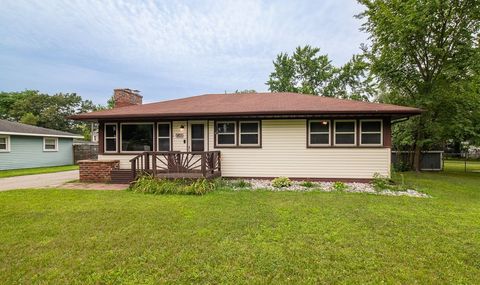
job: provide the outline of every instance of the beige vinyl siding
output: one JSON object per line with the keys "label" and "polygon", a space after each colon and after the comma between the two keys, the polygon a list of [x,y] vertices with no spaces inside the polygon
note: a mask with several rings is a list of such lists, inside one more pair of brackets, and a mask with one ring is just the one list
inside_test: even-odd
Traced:
{"label": "beige vinyl siding", "polygon": [[120,162],[120,169],[130,169],[131,167],[131,165],[130,160],[136,156],[136,154],[121,155],[115,154],[99,154],[98,156],[98,160],[119,160]]}
{"label": "beige vinyl siding", "polygon": [[[293,178],[360,178],[367,179],[372,177],[377,172],[385,176],[390,176],[390,148],[378,147],[367,148],[363,147],[341,147],[307,148],[306,120],[302,119],[294,120],[262,120],[261,128],[262,138],[262,148],[214,148],[214,120],[208,121],[208,141],[207,145],[209,150],[220,150],[222,158],[222,177],[274,177],[285,176]],[[187,144],[183,141],[188,139],[187,121],[174,121],[172,125],[173,129],[173,151],[187,151]],[[99,159],[120,159],[120,168],[125,169],[130,169],[130,161],[135,155],[126,155],[105,154],[99,155]],[[181,125],[185,126],[184,138],[176,138],[174,134],[178,133]]]}
{"label": "beige vinyl siding", "polygon": [[[390,148],[361,148],[357,147],[311,148],[306,148],[306,120],[300,119],[297,120],[262,120],[262,148],[221,148],[222,158],[222,175],[226,177],[271,177],[286,176],[294,178],[371,178],[376,172],[389,177],[390,169]],[[214,145],[213,122],[210,122],[209,137],[211,149]]]}
{"label": "beige vinyl siding", "polygon": [[[187,151],[187,144],[186,142],[188,137],[187,121],[173,121],[172,124],[172,132],[173,136],[172,141],[172,150],[175,151]],[[184,127],[183,138],[178,138],[177,139],[176,134],[180,134],[180,128],[183,124]]]}

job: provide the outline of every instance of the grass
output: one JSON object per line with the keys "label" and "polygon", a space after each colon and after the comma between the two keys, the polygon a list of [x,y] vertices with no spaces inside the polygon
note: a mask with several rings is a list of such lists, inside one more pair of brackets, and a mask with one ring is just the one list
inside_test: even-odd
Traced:
{"label": "grass", "polygon": [[334,192],[216,191],[203,196],[161,195],[145,195],[129,192],[100,191],[22,190],[0,193],[0,280],[6,284],[40,283],[63,284],[126,284],[187,283],[341,283],[466,284],[477,283],[480,270],[480,173],[447,172],[443,173],[406,173],[405,180],[434,197],[429,199]]}
{"label": "grass", "polygon": [[[444,167],[445,171],[450,172],[465,172],[465,161],[461,160],[445,160],[444,163]],[[479,172],[480,174],[480,160],[468,160],[466,163],[466,168],[467,172]]]}
{"label": "grass", "polygon": [[12,170],[0,170],[0,178],[29,175],[36,174],[52,173],[73,170],[79,169],[78,165],[66,165],[64,166],[43,167],[35,168],[14,169]]}

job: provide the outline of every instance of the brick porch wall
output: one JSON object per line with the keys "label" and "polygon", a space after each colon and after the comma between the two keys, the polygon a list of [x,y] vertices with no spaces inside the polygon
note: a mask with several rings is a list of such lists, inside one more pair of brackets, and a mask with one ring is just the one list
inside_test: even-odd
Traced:
{"label": "brick porch wall", "polygon": [[120,165],[120,160],[78,160],[79,167],[80,179],[81,182],[95,182],[102,183],[111,182],[112,170],[118,170]]}

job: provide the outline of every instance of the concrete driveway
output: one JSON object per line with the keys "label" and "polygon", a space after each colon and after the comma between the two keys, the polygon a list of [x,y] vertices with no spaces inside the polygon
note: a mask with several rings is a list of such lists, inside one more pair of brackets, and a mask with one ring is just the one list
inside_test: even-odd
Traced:
{"label": "concrete driveway", "polygon": [[52,173],[42,174],[29,175],[13,177],[4,178],[0,178],[0,191],[4,191],[17,189],[34,188],[56,187],[61,185],[69,181],[75,180],[79,179],[79,170],[74,170],[72,171],[68,171]]}

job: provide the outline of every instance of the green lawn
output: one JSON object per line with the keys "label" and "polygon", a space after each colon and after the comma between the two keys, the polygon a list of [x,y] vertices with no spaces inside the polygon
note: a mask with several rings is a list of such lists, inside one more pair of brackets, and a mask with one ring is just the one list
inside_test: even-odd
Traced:
{"label": "green lawn", "polygon": [[429,284],[434,283],[478,283],[480,272],[480,173],[407,173],[407,183],[413,183],[434,198],[394,197],[347,193],[246,192],[218,191],[203,196],[147,195],[125,192],[102,191],[20,190],[0,193],[0,280],[6,284],[50,283],[55,284],[75,284],[214,283],[348,283],[352,284],[371,283]]}
{"label": "green lawn", "polygon": [[75,170],[79,168],[78,165],[67,165],[63,166],[44,167],[34,168],[17,169],[11,170],[0,170],[0,178],[28,175],[37,174],[51,173],[64,171]]}
{"label": "green lawn", "polygon": [[450,172],[465,172],[465,168],[467,172],[476,172],[480,173],[480,160],[469,160],[465,162],[466,161],[456,160],[445,160],[444,163],[444,167],[445,171]]}

